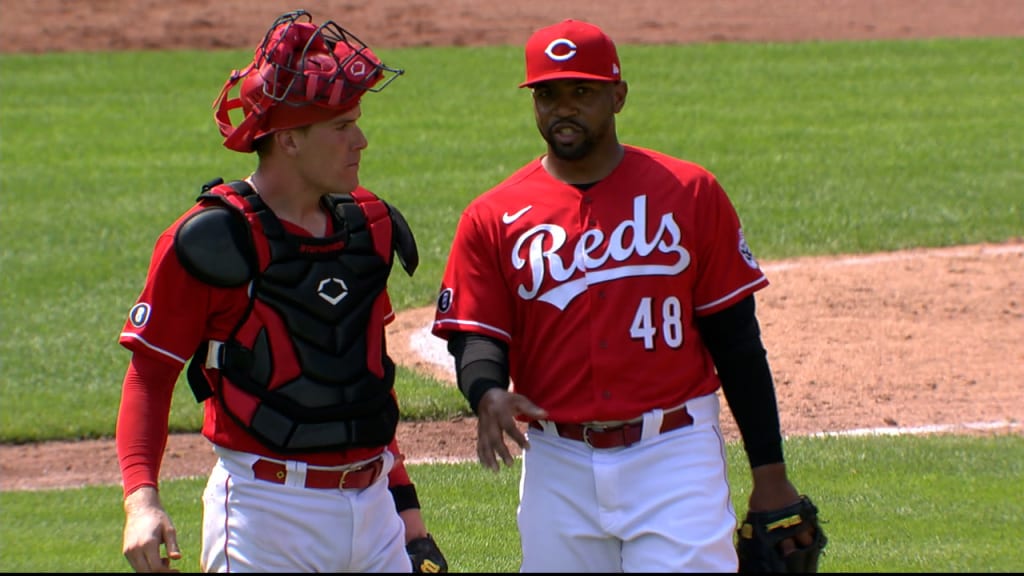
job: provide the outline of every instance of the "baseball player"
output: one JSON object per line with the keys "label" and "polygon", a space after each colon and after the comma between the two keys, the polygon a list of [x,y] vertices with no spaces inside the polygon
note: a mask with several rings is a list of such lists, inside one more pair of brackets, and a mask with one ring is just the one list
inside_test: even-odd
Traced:
{"label": "baseball player", "polygon": [[[396,255],[411,276],[418,259],[412,233],[396,210],[358,184],[359,160],[368,143],[358,124],[362,94],[381,89],[403,72],[384,65],[370,49],[332,20],[316,25],[309,13],[300,10],[279,16],[264,35],[249,66],[231,73],[215,103],[215,116],[227,149],[258,155],[258,166],[249,177],[225,183],[218,179],[206,185],[196,204],[161,234],[155,245],[145,285],[125,324],[119,342],[133,353],[125,376],[117,424],[116,443],[124,490],[123,554],[135,571],[176,571],[171,562],[181,558],[174,525],[160,502],[158,484],[174,384],[187,363],[188,383],[206,410],[202,431],[218,457],[203,493],[201,570],[211,572],[446,571],[447,564],[424,525],[414,484],[407,474],[395,436],[399,412],[393,385],[396,370],[386,351],[384,326],[395,317],[385,288]],[[241,110],[237,125],[229,113]],[[238,98],[228,95],[238,85]]]}
{"label": "baseball player", "polygon": [[[458,224],[438,300],[432,333],[446,340],[455,361],[458,385],[478,417],[478,458],[493,471],[513,463],[505,436],[524,449],[518,518],[523,571],[648,572],[736,572],[738,560],[733,538],[737,523],[731,502],[716,393],[721,386],[742,434],[753,475],[751,510],[773,509],[799,501],[800,496],[787,477],[773,383],[755,316],[754,293],[769,285],[745,239],[737,213],[716,177],[699,165],[617,141],[615,119],[626,103],[627,91],[614,42],[598,27],[572,18],[538,30],[525,43],[525,86],[531,90],[537,127],[548,150],[467,205]],[[790,538],[783,546],[805,545]]]}

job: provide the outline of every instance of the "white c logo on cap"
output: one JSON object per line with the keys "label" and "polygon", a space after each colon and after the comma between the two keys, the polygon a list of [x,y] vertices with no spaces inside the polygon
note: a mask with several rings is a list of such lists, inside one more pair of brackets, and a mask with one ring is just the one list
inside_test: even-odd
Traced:
{"label": "white c logo on cap", "polygon": [[[549,58],[555,61],[564,61],[573,58],[576,54],[577,45],[570,40],[564,38],[560,38],[551,42],[546,48],[544,52]],[[553,52],[558,47],[564,45],[568,50],[567,54],[558,55]]]}

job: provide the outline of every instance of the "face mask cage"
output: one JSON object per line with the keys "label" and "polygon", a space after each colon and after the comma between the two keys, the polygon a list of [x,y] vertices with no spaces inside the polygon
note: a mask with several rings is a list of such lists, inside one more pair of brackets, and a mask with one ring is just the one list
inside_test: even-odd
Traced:
{"label": "face mask cage", "polygon": [[[384,65],[364,43],[332,20],[318,26],[312,25],[312,16],[304,10],[297,10],[278,17],[255,50],[253,61],[242,70],[233,70],[213,104],[214,116],[226,147],[241,152],[251,152],[254,140],[278,128],[295,126],[294,121],[316,122],[321,118],[314,113],[297,117],[276,113],[276,121],[268,123],[274,109],[301,112],[298,108],[314,104],[321,110],[345,110],[356,105],[364,92],[379,92],[405,71]],[[237,125],[232,121],[231,112],[242,108],[244,117]],[[238,97],[232,97],[231,93],[240,82]]]}
{"label": "face mask cage", "polygon": [[332,20],[317,26],[312,25],[312,16],[303,9],[281,15],[272,25],[256,50],[253,63],[240,76],[255,73],[260,74],[263,95],[275,103],[297,106],[317,104],[333,107],[341,105],[365,92],[379,92],[405,71],[384,65],[365,43]]}

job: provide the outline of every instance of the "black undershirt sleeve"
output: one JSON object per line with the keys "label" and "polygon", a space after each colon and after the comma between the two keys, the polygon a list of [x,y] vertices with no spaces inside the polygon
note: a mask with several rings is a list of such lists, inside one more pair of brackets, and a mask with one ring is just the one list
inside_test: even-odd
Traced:
{"label": "black undershirt sleeve", "polygon": [[[696,320],[698,327],[715,363],[727,402],[739,428],[751,467],[783,461],[782,440],[773,381],[755,313],[754,297],[750,296],[730,308]],[[480,398],[491,388],[509,388],[507,345],[499,340],[478,334],[459,332],[449,337],[448,350],[454,356],[458,386],[468,401],[473,412],[477,413]]]}
{"label": "black undershirt sleeve", "polygon": [[468,401],[473,412],[477,413],[480,400],[487,391],[493,388],[509,389],[508,348],[505,343],[497,339],[475,333],[455,332],[448,338],[448,350],[454,356],[457,381],[458,387]]}
{"label": "black undershirt sleeve", "polygon": [[773,381],[755,312],[755,298],[751,295],[734,305],[717,313],[696,319],[696,324],[716,366],[724,395],[741,434],[751,468],[784,461],[779,417]]}

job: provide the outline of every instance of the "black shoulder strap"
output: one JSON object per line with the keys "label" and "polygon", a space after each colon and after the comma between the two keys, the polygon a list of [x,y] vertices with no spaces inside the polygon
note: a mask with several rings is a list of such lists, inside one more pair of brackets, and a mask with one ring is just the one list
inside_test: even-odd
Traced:
{"label": "black shoulder strap", "polygon": [[[211,343],[207,341],[202,341],[190,359],[186,372],[186,379],[196,401],[200,403],[213,396],[213,391],[202,370],[208,359]],[[283,227],[277,219],[271,215],[268,221],[262,214],[270,213],[265,204],[248,182],[241,180],[235,180],[226,184],[246,201],[251,211],[261,215],[261,223],[265,228],[269,226],[283,233]],[[222,194],[212,191],[217,187],[225,184],[224,180],[218,177],[204,184],[201,188],[201,194],[196,198],[197,202],[206,199],[215,199],[234,208],[239,209],[234,204],[226,200]],[[242,215],[243,220],[248,224],[248,218]]]}
{"label": "black shoulder strap", "polygon": [[387,204],[393,225],[393,243],[396,253],[403,268],[411,278],[419,264],[419,259],[418,250],[414,235],[407,221],[398,209],[391,204]]}
{"label": "black shoulder strap", "polygon": [[224,179],[217,177],[202,185],[201,189],[201,193],[198,199],[201,198],[211,190],[217,186],[224,183]]}
{"label": "black shoulder strap", "polygon": [[197,402],[200,403],[213,396],[213,391],[202,370],[207,360],[207,356],[209,352],[209,341],[202,341],[194,353],[187,368],[186,375],[187,381],[192,392]]}

